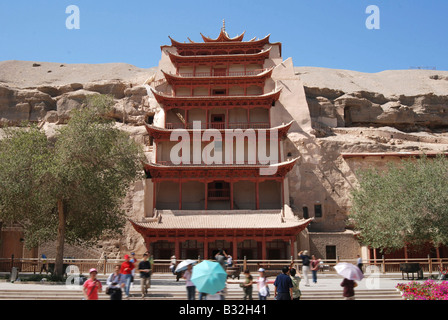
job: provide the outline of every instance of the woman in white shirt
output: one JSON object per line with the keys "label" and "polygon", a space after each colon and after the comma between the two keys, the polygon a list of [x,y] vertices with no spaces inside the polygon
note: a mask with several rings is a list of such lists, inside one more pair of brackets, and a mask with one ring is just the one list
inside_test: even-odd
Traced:
{"label": "woman in white shirt", "polygon": [[257,282],[258,288],[258,292],[259,300],[267,300],[267,296],[268,298],[270,294],[268,285],[267,284],[267,279],[265,273],[265,269],[261,268],[257,271],[259,272],[259,277]]}

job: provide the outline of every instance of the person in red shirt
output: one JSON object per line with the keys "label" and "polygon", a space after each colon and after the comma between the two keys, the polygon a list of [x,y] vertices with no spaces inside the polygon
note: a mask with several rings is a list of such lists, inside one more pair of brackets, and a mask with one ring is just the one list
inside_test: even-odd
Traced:
{"label": "person in red shirt", "polygon": [[89,274],[90,272],[90,278],[84,283],[83,288],[83,292],[86,300],[98,300],[98,293],[102,291],[102,285],[100,281],[96,278],[97,274],[97,270],[93,268],[91,268]]}
{"label": "person in red shirt", "polygon": [[129,254],[124,256],[125,261],[122,264],[120,269],[120,273],[123,275],[125,284],[125,292],[126,298],[129,298],[129,293],[131,284],[132,276],[132,271],[135,267],[133,263],[130,260]]}

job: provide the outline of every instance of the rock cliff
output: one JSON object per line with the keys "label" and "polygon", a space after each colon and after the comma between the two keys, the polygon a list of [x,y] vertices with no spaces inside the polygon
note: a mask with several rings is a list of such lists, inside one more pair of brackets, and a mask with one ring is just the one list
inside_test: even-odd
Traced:
{"label": "rock cliff", "polygon": [[[313,128],[312,135],[304,136],[289,134],[285,149],[285,156],[291,157],[300,156],[300,164],[290,176],[289,183],[291,204],[296,213],[300,216],[300,209],[305,203],[302,199],[312,199],[324,194],[329,209],[326,222],[313,224],[314,230],[342,231],[345,226],[346,211],[349,206],[348,192],[356,181],[354,174],[340,158],[342,152],[439,151],[448,151],[448,71],[411,70],[387,71],[374,74],[369,74],[352,71],[305,67],[296,67],[295,71],[304,84]],[[0,61],[0,125],[18,126],[23,121],[31,121],[39,124],[47,133],[50,138],[54,135],[55,129],[67,122],[70,111],[81,106],[87,95],[112,94],[115,100],[113,115],[121,129],[128,131],[140,143],[148,145],[149,138],[143,124],[157,115],[156,107],[149,98],[145,81],[156,73],[156,68],[142,69],[126,64],[103,64],[99,65],[48,63],[20,61]],[[142,238],[128,225],[125,238],[118,240],[105,241],[98,246],[98,252],[117,254],[132,251],[145,252]],[[141,200],[142,182],[138,182],[132,189],[124,204],[129,216],[139,219],[144,216]],[[145,148],[150,157],[151,150],[149,146]]]}

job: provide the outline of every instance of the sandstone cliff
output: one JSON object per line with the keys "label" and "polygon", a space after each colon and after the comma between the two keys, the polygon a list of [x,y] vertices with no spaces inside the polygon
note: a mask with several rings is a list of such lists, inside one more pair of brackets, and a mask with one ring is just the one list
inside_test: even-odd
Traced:
{"label": "sandstone cliff", "polygon": [[[305,67],[296,67],[295,71],[304,83],[313,128],[312,135],[305,136],[289,134],[285,149],[285,157],[300,157],[299,164],[289,176],[289,190],[292,207],[299,216],[301,206],[307,205],[303,199],[321,198],[329,208],[325,222],[317,222],[311,227],[317,231],[343,231],[345,227],[346,211],[350,204],[348,195],[356,180],[353,170],[341,159],[340,154],[344,152],[448,151],[448,71],[411,70],[391,71],[369,74],[352,71]],[[112,94],[115,99],[113,115],[121,129],[128,131],[140,143],[147,145],[146,150],[149,158],[151,151],[149,138],[143,125],[149,118],[156,117],[157,109],[148,94],[145,82],[156,72],[156,68],[144,69],[121,63],[96,65],[49,63],[18,61],[0,61],[0,125],[18,126],[23,121],[36,122],[45,130],[50,138],[54,135],[55,129],[67,122],[70,111],[80,106],[88,95],[99,94]],[[128,251],[144,252],[143,239],[128,225],[124,239],[104,241],[94,251],[115,255]],[[139,219],[145,215],[141,204],[142,182],[138,182],[132,189],[124,204],[129,216]]]}

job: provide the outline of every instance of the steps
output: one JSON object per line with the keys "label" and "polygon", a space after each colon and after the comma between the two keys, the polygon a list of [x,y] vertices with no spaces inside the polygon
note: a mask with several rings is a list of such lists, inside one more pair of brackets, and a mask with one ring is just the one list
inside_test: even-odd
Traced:
{"label": "steps", "polygon": [[[41,290],[21,289],[9,289],[0,291],[0,300],[81,300],[83,296],[81,289],[77,290],[51,289]],[[150,288],[145,300],[186,300],[186,291],[184,286],[179,286],[176,288],[167,289],[154,286],[154,288]],[[382,290],[356,290],[355,293],[356,300],[401,300],[401,294],[394,289],[384,289]],[[303,291],[301,300],[343,300],[342,294],[342,290],[310,290]],[[242,289],[238,287],[229,288],[226,296],[226,300],[243,300],[243,294]],[[134,287],[131,291],[131,295],[130,300],[140,300],[141,296],[138,288]],[[109,296],[102,292],[99,296],[100,300],[108,300]],[[253,299],[258,300],[257,292],[254,292]],[[269,300],[273,299],[272,295]]]}
{"label": "steps", "polygon": [[[69,288],[64,285],[56,285],[36,283],[33,284],[24,282],[18,283],[0,282],[0,300],[79,300],[83,299],[82,286]],[[176,282],[175,277],[170,274],[155,274],[152,279],[151,286],[145,300],[186,300],[187,295],[184,280]],[[301,300],[343,300],[342,293],[342,289],[340,286],[341,278],[336,276],[320,277],[318,284],[309,286],[300,285],[302,296]],[[395,275],[381,278],[381,288],[375,289],[367,289],[364,279],[355,290],[355,296],[356,300],[402,300],[401,295],[395,288],[396,282],[407,282],[402,280]],[[239,286],[238,281],[228,279],[226,300],[242,300],[244,296],[242,290]],[[140,279],[137,277],[131,290],[131,300],[141,300],[140,287]],[[98,277],[102,283],[105,291],[106,276],[102,275]],[[103,292],[99,296],[100,300],[108,300],[110,297]],[[253,299],[258,301],[258,294],[254,285]],[[271,293],[269,300],[273,300],[273,285],[270,283]]]}

